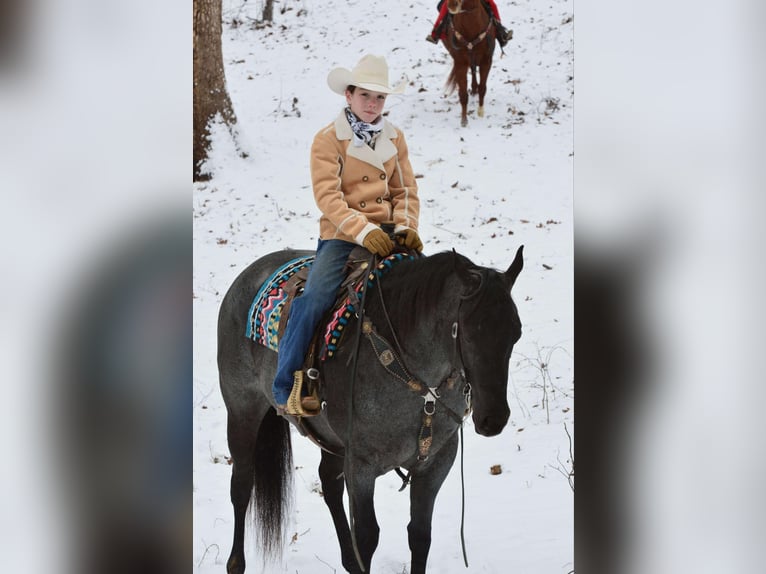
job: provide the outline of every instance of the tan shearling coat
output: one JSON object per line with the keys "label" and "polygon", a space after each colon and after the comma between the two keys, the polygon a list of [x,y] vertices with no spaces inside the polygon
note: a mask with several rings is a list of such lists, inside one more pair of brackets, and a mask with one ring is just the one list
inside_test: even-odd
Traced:
{"label": "tan shearling coat", "polygon": [[416,181],[408,157],[408,150],[404,135],[400,130],[384,119],[384,126],[377,138],[374,149],[367,145],[355,146],[351,127],[342,111],[335,121],[318,132],[311,148],[311,174],[315,200],[322,214],[320,221],[320,239],[339,239],[363,245],[364,236],[384,222],[393,220],[397,231],[418,228],[419,204]]}

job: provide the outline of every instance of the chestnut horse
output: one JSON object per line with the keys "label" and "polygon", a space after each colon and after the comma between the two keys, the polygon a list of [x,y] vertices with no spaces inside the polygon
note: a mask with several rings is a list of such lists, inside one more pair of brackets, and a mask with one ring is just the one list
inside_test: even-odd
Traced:
{"label": "chestnut horse", "polygon": [[[467,126],[467,72],[470,66],[472,78],[471,93],[479,95],[478,117],[484,117],[484,100],[495,44],[495,28],[481,0],[446,0],[451,18],[447,32],[447,37],[444,43],[453,60],[453,66],[446,83],[448,93],[452,93],[457,85],[461,107],[461,126]],[[479,69],[479,79],[477,83],[476,71],[477,65]]]}

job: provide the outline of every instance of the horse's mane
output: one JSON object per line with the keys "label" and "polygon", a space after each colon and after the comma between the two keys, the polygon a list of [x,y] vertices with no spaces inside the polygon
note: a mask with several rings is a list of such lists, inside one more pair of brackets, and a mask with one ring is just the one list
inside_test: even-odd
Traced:
{"label": "horse's mane", "polygon": [[381,287],[384,293],[386,309],[392,321],[403,336],[416,325],[421,314],[433,312],[443,293],[446,280],[455,270],[456,258],[462,258],[467,266],[474,266],[467,258],[452,251],[447,251],[412,260],[406,260],[394,266],[381,280]]}
{"label": "horse's mane", "polygon": [[[466,257],[453,251],[447,251],[413,260],[406,260],[393,267],[388,274],[383,275],[380,285],[384,295],[386,309],[392,322],[396,327],[398,334],[404,337],[413,330],[424,315],[431,315],[443,298],[447,279],[455,273],[457,265],[482,278],[473,288],[473,292],[464,301],[466,308],[495,314],[509,302],[515,308],[507,285],[503,279],[502,272],[476,265]],[[370,301],[373,307],[379,308],[380,304],[377,296],[373,296]],[[464,289],[469,292],[472,287],[466,284]],[[375,286],[376,295],[380,293]]]}

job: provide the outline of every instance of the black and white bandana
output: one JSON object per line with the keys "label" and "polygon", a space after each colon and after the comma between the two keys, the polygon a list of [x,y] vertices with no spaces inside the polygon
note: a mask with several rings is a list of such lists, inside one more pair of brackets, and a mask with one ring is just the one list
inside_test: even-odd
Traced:
{"label": "black and white bandana", "polygon": [[374,125],[361,120],[347,107],[345,110],[346,116],[352,129],[354,137],[354,145],[360,147],[365,144],[369,145],[374,148],[374,140],[383,128],[383,122],[381,117]]}

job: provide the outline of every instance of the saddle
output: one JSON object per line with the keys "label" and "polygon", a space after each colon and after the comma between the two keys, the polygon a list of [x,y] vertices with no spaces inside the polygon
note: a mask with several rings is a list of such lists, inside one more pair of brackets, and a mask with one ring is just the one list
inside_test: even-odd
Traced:
{"label": "saddle", "polygon": [[[335,303],[315,333],[304,360],[303,368],[296,375],[287,407],[287,413],[302,416],[314,414],[320,409],[321,381],[321,363],[333,357],[338,349],[346,327],[359,306],[365,276],[368,287],[395,264],[405,259],[414,259],[417,255],[406,251],[395,252],[379,262],[375,269],[370,269],[371,253],[361,246],[351,251],[345,266],[345,277],[339,289]],[[288,261],[276,270],[259,289],[249,310],[246,336],[256,342],[278,352],[278,342],[286,328],[292,303],[303,291],[314,257],[308,256]]]}

